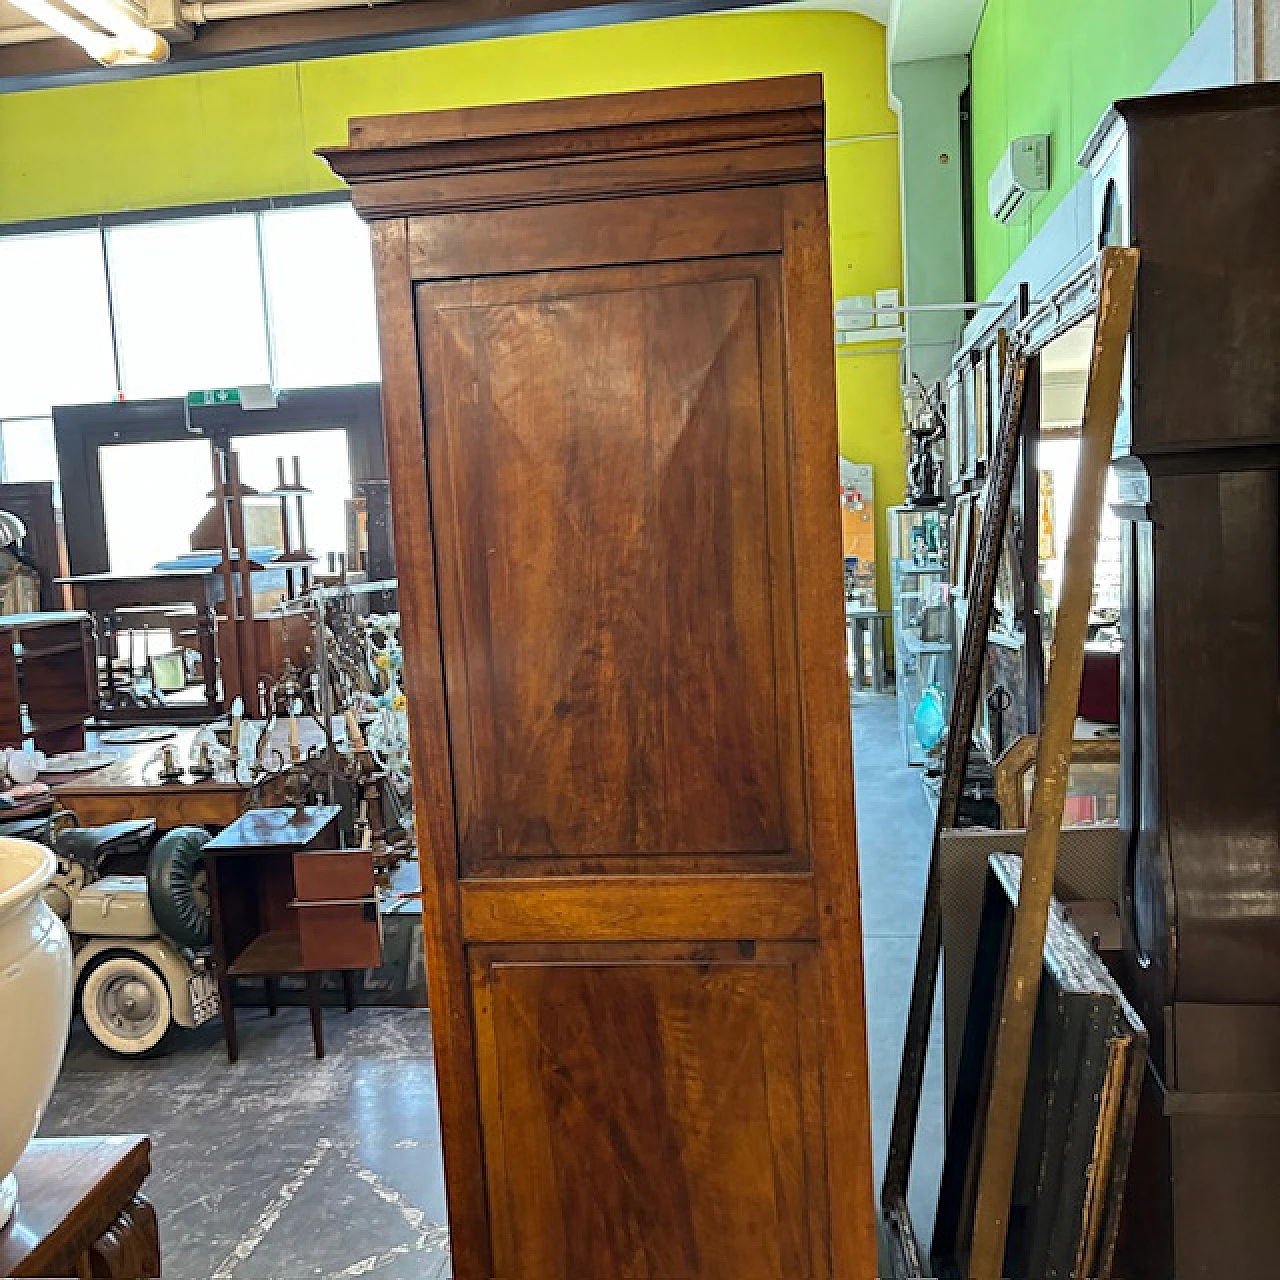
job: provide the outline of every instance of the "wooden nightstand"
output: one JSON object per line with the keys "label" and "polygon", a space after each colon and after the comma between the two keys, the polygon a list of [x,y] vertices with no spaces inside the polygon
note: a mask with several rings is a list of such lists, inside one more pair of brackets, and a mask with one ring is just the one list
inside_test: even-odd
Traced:
{"label": "wooden nightstand", "polygon": [[347,1010],[354,1006],[353,971],[381,964],[381,932],[371,850],[338,850],[339,806],[251,809],[203,847],[210,891],[212,940],[229,1061],[237,1061],[238,1048],[231,980],[245,975],[265,978],[269,1012],[275,1014],[275,979],[285,974],[305,974],[316,1057],[324,1057],[320,974],[325,971],[341,971]]}

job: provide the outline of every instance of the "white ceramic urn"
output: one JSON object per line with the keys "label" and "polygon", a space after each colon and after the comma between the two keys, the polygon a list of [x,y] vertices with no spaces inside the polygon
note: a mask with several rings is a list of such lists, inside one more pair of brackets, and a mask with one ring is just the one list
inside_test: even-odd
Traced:
{"label": "white ceramic urn", "polygon": [[16,1202],[17,1188],[12,1172],[39,1123],[59,1071],[68,1036],[73,994],[73,967],[71,946],[65,927],[40,896],[57,869],[53,853],[44,846],[23,840],[0,839],[0,1229],[7,1223]]}

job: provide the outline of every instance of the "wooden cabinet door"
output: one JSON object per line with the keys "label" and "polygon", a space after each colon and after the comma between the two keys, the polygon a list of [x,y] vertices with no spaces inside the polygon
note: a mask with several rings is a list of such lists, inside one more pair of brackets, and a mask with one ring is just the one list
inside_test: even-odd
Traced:
{"label": "wooden cabinet door", "polygon": [[[821,934],[836,908],[814,888],[814,838],[830,839],[811,777],[822,743],[805,739],[796,563],[807,554],[794,509],[801,498],[784,360],[783,258],[757,255],[421,283],[416,290],[456,846],[493,1274],[505,1279],[804,1280],[842,1275],[833,1268],[828,1123],[848,1088],[833,1075],[842,1033],[827,1022],[839,941],[831,940],[825,990]],[[844,1065],[865,1091],[856,1056]],[[848,751],[841,734],[826,749]]]}

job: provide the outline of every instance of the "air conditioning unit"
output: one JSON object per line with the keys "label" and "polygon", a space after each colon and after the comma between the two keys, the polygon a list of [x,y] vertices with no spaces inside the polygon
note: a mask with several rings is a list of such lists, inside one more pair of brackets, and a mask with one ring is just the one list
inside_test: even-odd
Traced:
{"label": "air conditioning unit", "polygon": [[1012,141],[989,180],[988,191],[989,210],[992,218],[1003,224],[1020,221],[1029,213],[1032,195],[1048,190],[1050,183],[1050,163],[1049,136],[1044,133],[1019,137]]}

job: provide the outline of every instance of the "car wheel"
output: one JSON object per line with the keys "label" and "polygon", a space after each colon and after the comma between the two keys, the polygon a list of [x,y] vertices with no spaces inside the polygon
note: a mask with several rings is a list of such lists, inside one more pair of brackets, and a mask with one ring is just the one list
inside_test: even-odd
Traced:
{"label": "car wheel", "polygon": [[113,953],[101,958],[85,977],[81,986],[80,1009],[90,1033],[104,1048],[117,1055],[133,1057],[150,1052],[159,1047],[173,1025],[171,997],[163,977],[148,961],[136,955]]}

